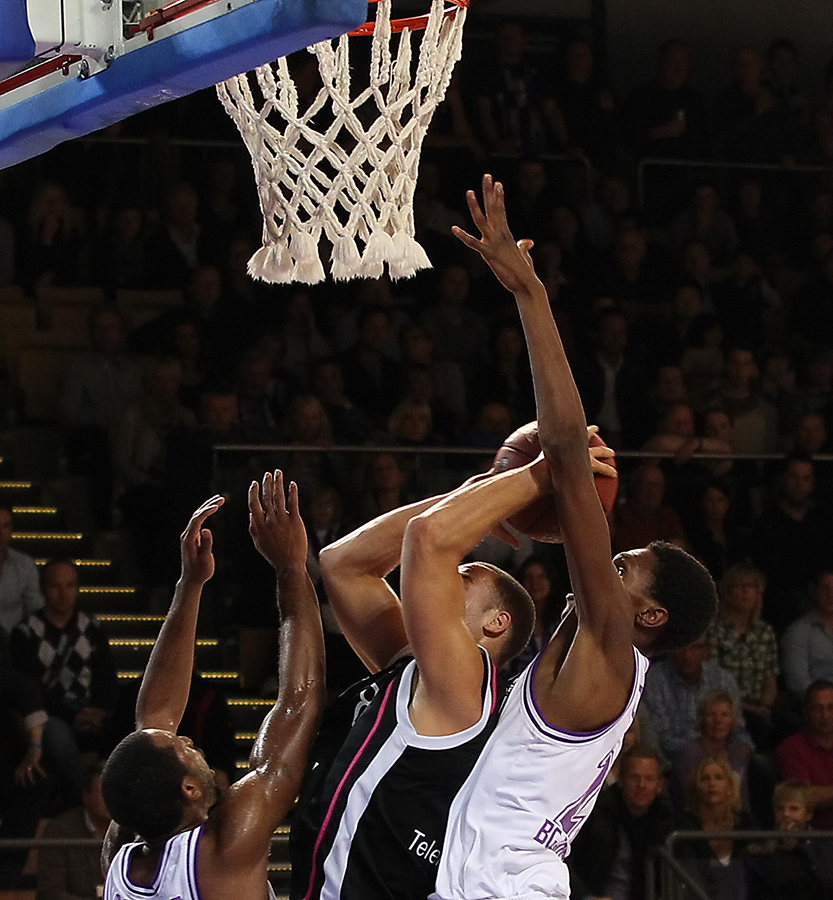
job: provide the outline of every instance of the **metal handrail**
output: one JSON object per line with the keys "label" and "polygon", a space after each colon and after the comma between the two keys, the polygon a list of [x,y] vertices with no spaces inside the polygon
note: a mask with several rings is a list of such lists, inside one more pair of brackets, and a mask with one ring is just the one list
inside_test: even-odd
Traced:
{"label": "metal handrail", "polygon": [[[646,900],[657,900],[657,861],[671,869],[695,894],[701,900],[711,900],[680,864],[674,856],[675,845],[681,841],[741,840],[748,841],[788,840],[833,841],[833,830],[811,830],[805,831],[748,829],[746,830],[695,830],[675,830],[668,834],[663,845],[652,849],[646,861]],[[663,900],[672,900],[666,897],[663,893]]]}
{"label": "metal handrail", "polygon": [[644,208],[644,167],[649,166],[657,166],[691,168],[732,169],[759,171],[774,171],[786,173],[830,174],[833,170],[830,165],[807,164],[786,166],[778,163],[759,163],[718,160],[659,158],[644,158],[639,161],[637,168],[637,198],[639,209]]}
{"label": "metal handrail", "polygon": [[[416,447],[382,443],[357,445],[338,444],[324,445],[308,445],[273,443],[218,443],[211,446],[215,454],[242,452],[253,453],[278,452],[363,453],[368,454],[383,453],[417,455],[451,455],[490,456],[497,452],[498,447],[449,446],[445,445]],[[759,461],[763,462],[784,460],[788,453],[716,453],[699,452],[692,454],[692,459],[704,461]],[[616,459],[673,459],[677,455],[673,452],[640,450],[616,450]],[[822,462],[833,461],[833,453],[812,455],[813,461]]]}

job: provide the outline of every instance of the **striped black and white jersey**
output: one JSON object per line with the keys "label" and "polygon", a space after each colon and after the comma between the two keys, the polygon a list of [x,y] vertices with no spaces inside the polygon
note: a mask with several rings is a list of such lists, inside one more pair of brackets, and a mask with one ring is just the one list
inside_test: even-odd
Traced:
{"label": "striped black and white jersey", "polygon": [[[482,715],[475,725],[451,736],[424,736],[417,733],[410,722],[409,709],[416,666],[414,659],[400,660],[387,669],[358,683],[338,700],[334,714],[337,724],[326,723],[313,751],[311,766],[293,820],[291,839],[292,875],[291,900],[424,900],[433,891],[450,806],[495,726],[506,686],[483,650],[484,669]],[[352,708],[354,719],[345,740],[339,742],[339,727],[343,728]]]}

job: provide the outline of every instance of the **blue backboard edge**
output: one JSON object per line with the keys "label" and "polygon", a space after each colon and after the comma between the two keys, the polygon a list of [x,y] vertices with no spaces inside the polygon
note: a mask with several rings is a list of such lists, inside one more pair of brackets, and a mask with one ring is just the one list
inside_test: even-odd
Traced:
{"label": "blue backboard edge", "polygon": [[0,169],[43,153],[61,142],[85,135],[158,104],[179,98],[316,42],[338,36],[361,25],[367,17],[367,0],[255,0],[248,4],[215,19],[155,41],[115,59],[110,67],[88,78],[69,77],[65,81],[0,110]]}

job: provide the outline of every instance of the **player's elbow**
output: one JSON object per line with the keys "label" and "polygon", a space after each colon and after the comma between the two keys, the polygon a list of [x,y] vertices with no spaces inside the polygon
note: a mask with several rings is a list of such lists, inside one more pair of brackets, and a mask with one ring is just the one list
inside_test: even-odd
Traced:
{"label": "player's elbow", "polygon": [[412,518],[406,527],[403,540],[403,554],[414,554],[432,556],[447,548],[450,536],[449,526],[443,521],[444,518],[439,510],[430,510]]}

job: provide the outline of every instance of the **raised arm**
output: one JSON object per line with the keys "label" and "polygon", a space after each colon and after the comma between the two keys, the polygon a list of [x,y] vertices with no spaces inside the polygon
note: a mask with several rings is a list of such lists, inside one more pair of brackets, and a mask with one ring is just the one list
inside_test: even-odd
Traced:
{"label": "raised arm", "polygon": [[394,656],[406,646],[408,642],[403,621],[400,600],[386,580],[386,576],[399,564],[405,528],[413,517],[423,512],[442,498],[435,497],[397,509],[378,517],[323,549],[319,558],[327,596],[341,630],[356,653],[372,673],[388,665]]}
{"label": "raised arm", "polygon": [[[419,680],[411,708],[412,723],[423,734],[452,734],[474,724],[481,715],[482,656],[477,647],[478,637],[499,639],[512,620],[498,606],[491,580],[495,575],[476,564],[459,569],[460,560],[498,523],[552,489],[545,463],[541,458],[532,464],[484,479],[471,480],[410,521],[404,535],[401,577],[402,602],[406,631],[419,668]],[[482,606],[466,603],[466,592],[481,588]],[[487,610],[482,623],[478,616]]]}
{"label": "raised arm", "polygon": [[[580,729],[597,727],[621,712],[633,677],[633,605],[611,560],[609,528],[594,485],[586,447],[586,422],[583,408],[543,284],[535,274],[530,254],[531,240],[515,241],[507,224],[502,186],[487,175],[483,180],[483,209],[471,191],[466,195],[472,218],[481,235],[480,240],[455,227],[454,233],[463,243],[480,253],[503,285],[515,295],[528,345],[535,390],[540,439],[549,468],[580,626],[566,659],[552,678],[552,688],[559,681],[558,698],[548,697],[542,689],[537,695],[554,724]],[[559,652],[554,646],[541,667],[546,674],[548,663],[559,664]]]}
{"label": "raised arm", "polygon": [[278,659],[279,670],[277,699],[260,728],[249,757],[249,773],[232,786],[211,820],[212,836],[219,849],[218,864],[232,872],[264,861],[272,833],[289,812],[296,796],[325,698],[324,643],[316,592],[306,571],[307,535],[299,512],[297,484],[291,482],[285,498],[282,472],[265,473],[261,491],[255,482],[249,488],[250,533],[256,547],[276,572],[278,606],[281,616]]}
{"label": "raised arm", "polygon": [[200,506],[194,513],[180,539],[182,569],[170,608],[153,648],[142,680],[136,707],[136,729],[154,728],[176,733],[188,700],[193,667],[197,622],[202,589],[214,572],[212,533],[203,526],[207,518],[215,513],[224,503],[224,497],[215,495]]}

